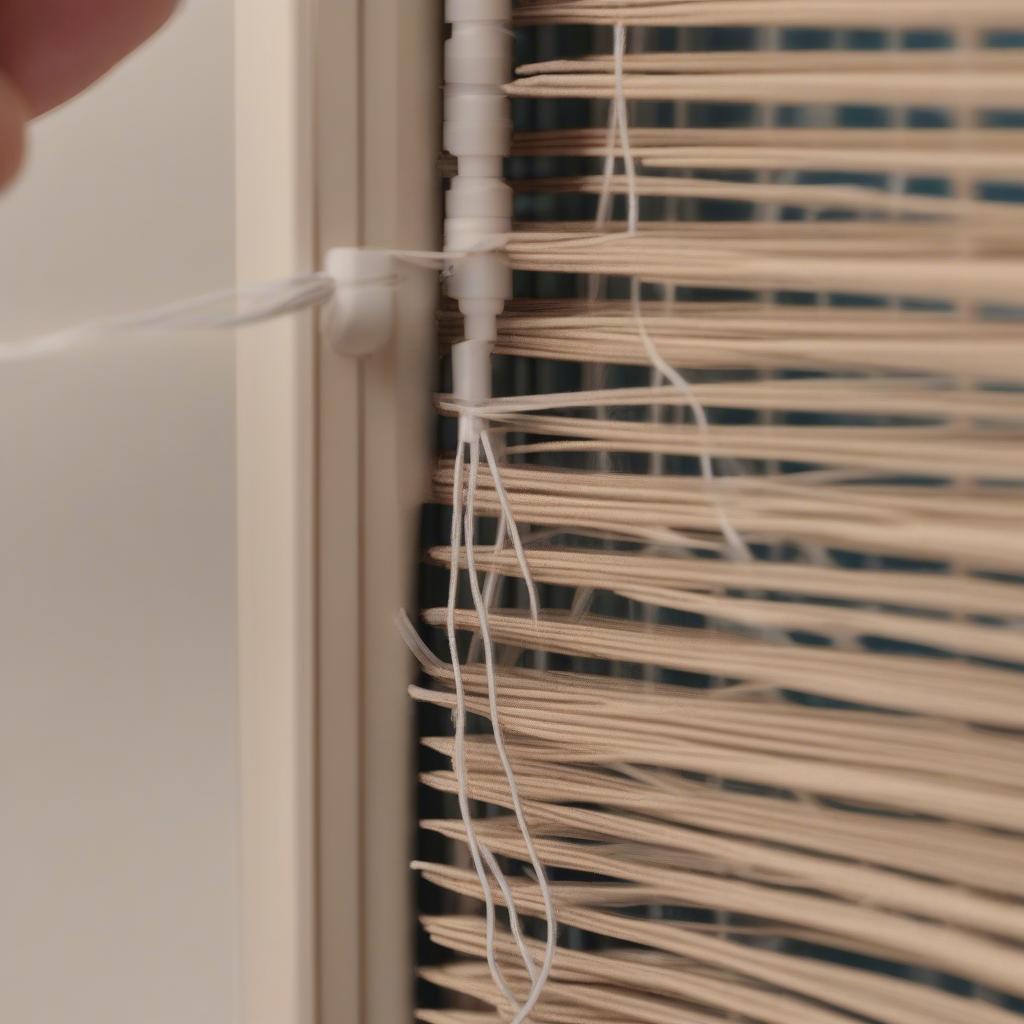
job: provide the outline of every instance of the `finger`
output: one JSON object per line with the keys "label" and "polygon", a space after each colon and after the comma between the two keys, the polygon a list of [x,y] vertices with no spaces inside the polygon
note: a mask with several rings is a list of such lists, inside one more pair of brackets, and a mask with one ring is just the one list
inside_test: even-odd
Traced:
{"label": "finger", "polygon": [[28,112],[21,94],[6,77],[0,74],[0,187],[9,182],[17,172],[23,159],[25,143],[25,129]]}
{"label": "finger", "polygon": [[33,116],[48,110],[81,91],[139,45],[165,22],[175,7],[175,0],[0,0],[0,68],[22,93]]}

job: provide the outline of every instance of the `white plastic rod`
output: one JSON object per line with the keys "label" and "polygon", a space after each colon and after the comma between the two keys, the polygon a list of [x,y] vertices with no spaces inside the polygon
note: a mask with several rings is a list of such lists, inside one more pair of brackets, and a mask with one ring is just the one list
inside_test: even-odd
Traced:
{"label": "white plastic rod", "polygon": [[445,48],[445,108],[444,141],[446,149],[457,158],[458,169],[448,191],[445,241],[446,251],[470,254],[458,261],[448,284],[448,295],[457,300],[465,319],[465,340],[455,347],[453,388],[457,397],[468,402],[481,402],[490,396],[490,353],[497,334],[497,318],[512,293],[512,275],[506,258],[494,241],[511,231],[512,191],[504,181],[503,160],[510,150],[512,126],[508,99],[502,90],[511,75],[512,37],[508,27],[511,15],[511,0],[447,0],[446,17],[453,30]]}

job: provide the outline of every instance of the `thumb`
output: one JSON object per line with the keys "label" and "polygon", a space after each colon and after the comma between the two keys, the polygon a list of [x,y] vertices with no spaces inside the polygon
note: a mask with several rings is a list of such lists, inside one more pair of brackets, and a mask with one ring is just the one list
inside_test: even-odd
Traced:
{"label": "thumb", "polygon": [[166,21],[175,7],[175,0],[0,0],[0,68],[23,95],[30,113],[35,116],[69,99],[107,71],[144,41]]}
{"label": "thumb", "polygon": [[23,97],[6,76],[0,73],[0,187],[7,183],[17,172],[22,162],[25,145],[25,128],[29,113]]}
{"label": "thumb", "polygon": [[0,0],[0,188],[15,175],[23,159],[26,121],[72,97],[112,67],[162,25],[176,6],[176,0]]}

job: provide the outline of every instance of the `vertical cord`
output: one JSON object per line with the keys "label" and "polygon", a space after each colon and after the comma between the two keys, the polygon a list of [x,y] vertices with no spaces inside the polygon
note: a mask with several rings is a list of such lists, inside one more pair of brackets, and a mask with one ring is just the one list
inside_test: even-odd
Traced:
{"label": "vertical cord", "polygon": [[[491,889],[481,858],[480,847],[469,806],[465,743],[466,719],[465,691],[459,654],[455,616],[457,603],[459,573],[458,553],[462,545],[462,517],[465,457],[465,442],[460,424],[454,468],[453,501],[451,536],[452,556],[449,579],[449,589],[446,613],[446,626],[455,690],[453,769],[456,777],[459,812],[466,832],[467,844],[484,898],[487,944],[487,961],[492,977],[499,989],[514,1006],[518,1004],[496,961],[495,948],[495,909]],[[487,861],[504,896],[508,890],[507,883],[488,849]]]}
{"label": "vertical cord", "polygon": [[[442,673],[446,666],[425,644],[405,612],[401,611],[395,618],[396,628],[410,651],[425,671],[437,674]],[[488,847],[477,839],[482,856],[492,873],[507,904],[511,907],[511,894],[505,877],[493,854]],[[536,968],[525,944],[518,916],[513,907],[510,911],[510,928],[532,981],[536,978]],[[466,778],[468,783],[467,772],[461,778]]]}
{"label": "vertical cord", "polygon": [[[502,508],[502,524],[510,535],[530,592],[533,617],[539,616],[536,589],[497,465],[492,443],[486,431],[480,431],[480,441],[476,439],[474,425],[467,417],[460,420],[458,445],[454,464],[450,566],[446,626],[456,694],[453,768],[457,781],[458,803],[471,855],[485,903],[487,961],[492,977],[499,989],[523,1021],[537,1001],[549,976],[554,956],[557,920],[546,873],[537,855],[524,815],[513,770],[505,747],[499,717],[493,641],[490,634],[488,602],[480,587],[475,563],[474,522],[481,446],[493,475]],[[478,838],[469,805],[469,785],[465,751],[466,712],[464,679],[458,650],[456,620],[460,554],[463,544],[463,530],[471,590],[478,617],[488,685],[488,697],[495,745],[507,778],[514,811],[544,902],[549,941],[540,975],[526,944],[514,898],[505,875],[490,849]],[[507,907],[510,929],[532,984],[525,1008],[521,1007],[497,963],[495,907],[484,863],[498,886]],[[465,472],[465,445],[470,446],[470,470],[464,514],[463,495]]]}
{"label": "vertical cord", "polygon": [[[598,200],[594,226],[599,231],[605,229],[611,217],[613,197],[612,186],[616,159],[615,148],[618,131],[618,109],[614,99],[608,107],[601,189]],[[570,614],[573,621],[579,621],[588,614],[593,602],[595,588],[589,587],[576,588],[571,607]],[[585,390],[599,390],[605,386],[604,369],[600,364],[586,363],[581,373],[582,383]],[[606,279],[602,274],[591,274],[587,280],[587,304],[590,309],[604,296]],[[608,451],[598,451],[593,454],[594,463],[598,470],[611,472],[611,459]],[[605,416],[605,409],[597,408],[596,415],[602,420]]]}
{"label": "vertical cord", "polygon": [[[484,590],[480,592],[473,554],[475,550],[473,524],[475,517],[475,498],[478,487],[479,450],[475,442],[471,442],[471,471],[465,528],[468,569],[475,606],[482,626],[474,633],[473,641],[481,646],[488,671],[488,686],[493,722],[497,723],[497,704],[496,691],[492,685],[494,650],[489,638],[489,613],[494,597],[493,583],[497,581],[497,572],[487,574]],[[480,437],[502,509],[495,551],[503,550],[506,536],[510,536],[530,598],[531,612],[535,622],[539,616],[537,592],[487,430],[480,430]],[[532,983],[537,983],[536,965],[526,946],[513,896],[504,873],[486,845],[478,840],[483,856],[503,895],[509,915],[510,928]],[[492,928],[489,960],[497,971]],[[458,572],[458,549],[452,546],[452,570]],[[491,724],[495,730],[496,744],[503,748],[499,724]],[[508,777],[514,800],[519,800],[513,777]],[[502,990],[517,1009],[519,1005],[506,988]]]}
{"label": "vertical cord", "polygon": [[496,493],[502,513],[502,521],[499,530],[507,533],[512,542],[527,593],[531,616],[536,622],[539,618],[539,606],[537,590],[517,525],[514,519],[509,498],[500,471],[488,430],[484,429],[480,433],[481,442]]}
{"label": "vertical cord", "polygon": [[[500,574],[495,568],[486,573],[483,591],[486,609],[492,609],[496,598]],[[499,555],[504,551],[507,539],[507,528],[505,516],[500,516],[495,540],[492,550],[494,555]],[[480,658],[480,635],[478,631],[473,631],[467,655],[467,662],[472,663],[478,662]]]}
{"label": "vertical cord", "polygon": [[[544,904],[547,932],[544,958],[540,973],[533,981],[530,993],[513,1020],[513,1024],[522,1024],[537,1003],[550,975],[556,946],[557,920],[553,899],[545,868],[538,855],[526,820],[514,772],[504,741],[497,699],[497,685],[495,667],[494,646],[490,631],[489,617],[480,588],[475,563],[474,524],[480,453],[478,446],[473,442],[470,451],[470,468],[465,511],[465,546],[471,591],[479,619],[479,626],[483,650],[492,728],[496,750],[508,784],[512,807]],[[488,938],[488,958],[493,959],[494,938],[492,933]],[[509,528],[515,538],[514,525]]]}
{"label": "vertical cord", "polygon": [[[704,405],[695,397],[689,384],[684,377],[661,356],[647,329],[643,314],[641,296],[641,280],[637,275],[630,278],[631,304],[636,327],[649,360],[654,367],[677,388],[691,408],[702,442],[699,457],[701,474],[707,486],[721,532],[735,558],[749,561],[753,557],[749,548],[732,524],[722,504],[710,449],[710,428]],[[639,230],[639,198],[636,179],[636,167],[630,142],[628,112],[624,83],[624,59],[627,36],[626,25],[617,23],[614,34],[614,99],[628,190],[628,234],[636,234]]]}
{"label": "vertical cord", "polygon": [[639,199],[636,181],[636,167],[630,141],[628,108],[624,85],[624,63],[627,41],[627,29],[624,23],[616,23],[614,30],[613,50],[614,54],[614,81],[615,87],[613,103],[615,111],[615,118],[618,128],[628,192],[627,201],[627,234],[634,235],[639,231]]}
{"label": "vertical cord", "polygon": [[[536,622],[539,618],[539,601],[536,586],[522,540],[512,512],[510,500],[502,476],[489,431],[483,430],[479,433],[501,511],[496,538],[493,549],[495,554],[502,553],[507,539],[511,539],[524,585],[527,591],[531,616]],[[484,607],[489,610],[493,608],[499,575],[497,568],[486,572],[483,591]],[[478,661],[480,650],[480,632],[474,632],[468,655],[468,661]]]}

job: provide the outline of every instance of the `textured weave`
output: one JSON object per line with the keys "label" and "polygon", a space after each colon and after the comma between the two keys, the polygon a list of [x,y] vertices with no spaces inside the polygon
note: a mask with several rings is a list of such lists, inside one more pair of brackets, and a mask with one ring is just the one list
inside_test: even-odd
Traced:
{"label": "textured weave", "polygon": [[[528,618],[513,551],[477,546],[475,568],[498,582],[489,621],[498,649],[501,722],[539,854],[551,875],[560,926],[553,976],[530,1019],[538,1022],[1007,1024],[1024,1019],[1024,122],[1024,5],[1006,0],[628,0],[528,0],[520,5],[515,154],[509,163],[520,219],[509,247],[519,291],[502,319],[495,363],[500,395],[481,412],[503,442],[503,479],[543,601],[539,623]],[[443,1024],[511,1019],[487,969],[479,884],[468,864],[449,765],[452,672],[437,662],[413,694],[424,705],[423,1020]],[[476,724],[466,761],[479,838],[501,861],[536,959],[543,945],[542,910],[492,742],[472,602],[459,614],[468,702]],[[630,50],[621,69],[641,224],[631,235],[625,221],[630,176],[621,139],[606,128],[616,84],[609,25],[628,23]],[[428,561],[443,575],[451,563],[442,510],[452,502],[452,457],[442,450],[436,473],[439,529],[428,531]],[[524,994],[529,982],[512,936],[501,931],[496,952],[506,978]],[[485,537],[501,508],[485,472],[475,499]],[[654,369],[642,333],[687,384],[683,392]],[[442,630],[445,614],[427,581],[423,621]],[[443,313],[442,348],[461,336],[457,314]],[[443,438],[457,408],[439,395]],[[640,313],[630,301],[631,278],[642,281]]]}

